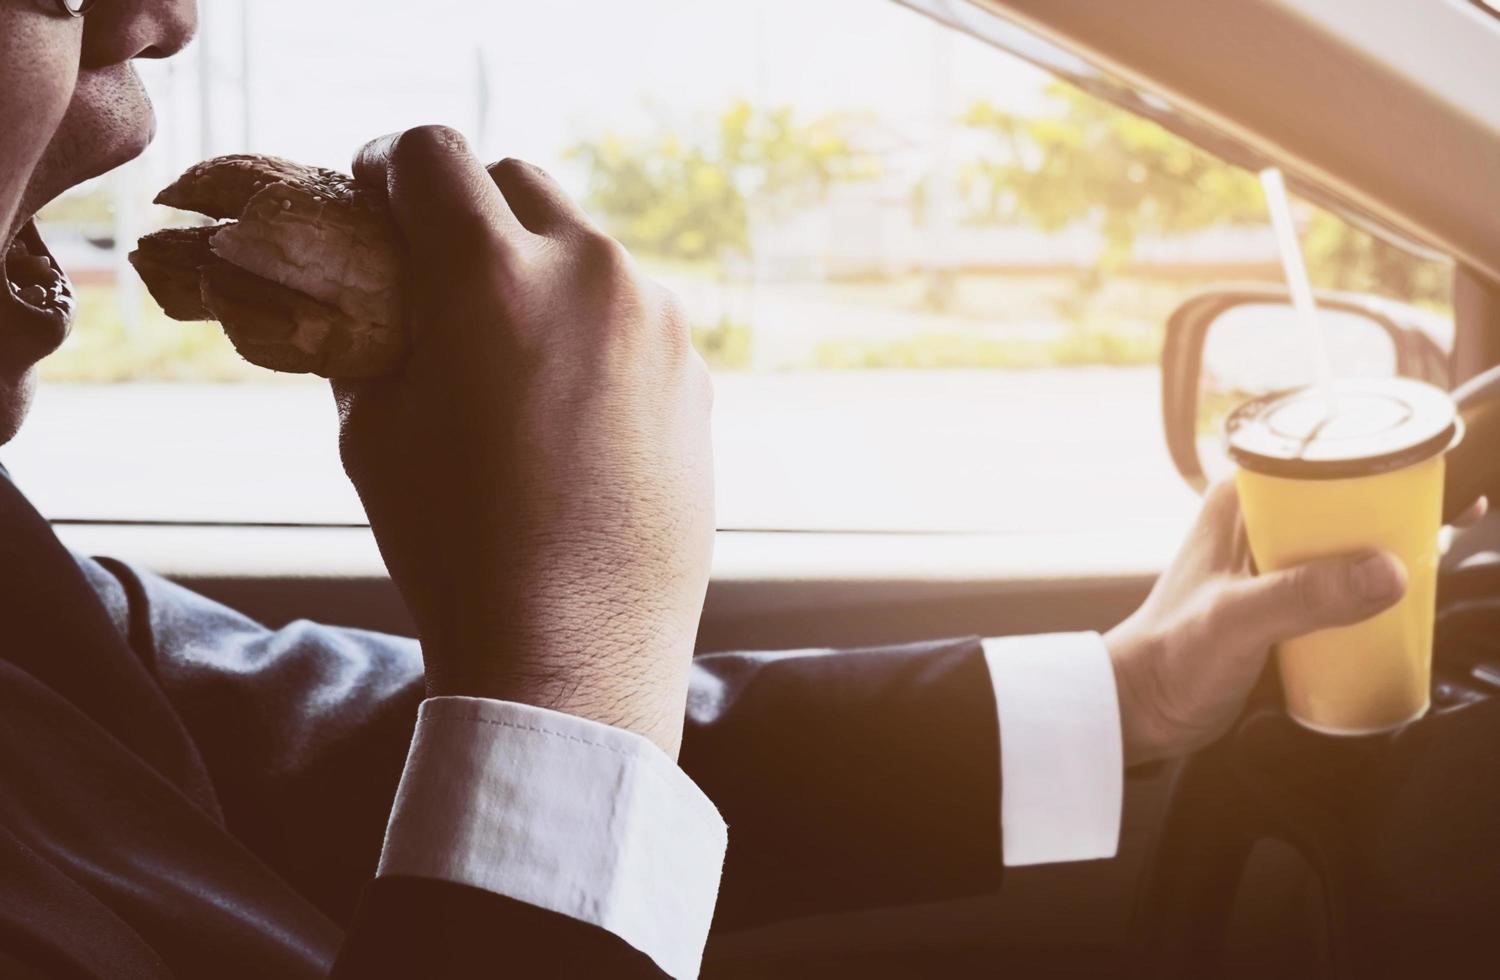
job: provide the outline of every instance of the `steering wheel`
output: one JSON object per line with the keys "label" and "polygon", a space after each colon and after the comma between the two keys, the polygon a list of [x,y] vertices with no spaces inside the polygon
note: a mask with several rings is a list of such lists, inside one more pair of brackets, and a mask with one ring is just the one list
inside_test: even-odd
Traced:
{"label": "steering wheel", "polygon": [[[1500,768],[1489,749],[1500,749],[1500,550],[1480,546],[1451,557],[1440,578],[1431,711],[1422,720],[1391,736],[1336,739],[1303,730],[1284,714],[1276,690],[1259,691],[1230,735],[1190,759],[1178,771],[1135,913],[1134,930],[1143,975],[1168,980],[1219,976],[1223,971],[1230,920],[1248,858],[1258,841],[1273,839],[1289,844],[1304,857],[1322,883],[1323,914],[1329,961],[1308,974],[1342,978],[1429,974],[1436,961],[1459,961],[1489,942],[1489,929],[1464,927],[1465,915],[1486,916],[1500,894],[1500,855],[1483,849],[1489,824],[1500,828]],[[1412,920],[1442,907],[1441,921],[1426,925]],[[1500,541],[1500,522],[1491,518],[1480,527]]]}

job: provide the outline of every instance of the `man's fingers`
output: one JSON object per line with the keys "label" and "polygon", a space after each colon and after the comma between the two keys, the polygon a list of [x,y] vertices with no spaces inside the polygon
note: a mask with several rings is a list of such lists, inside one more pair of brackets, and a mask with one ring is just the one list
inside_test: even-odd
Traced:
{"label": "man's fingers", "polygon": [[429,256],[442,258],[470,251],[479,239],[516,245],[528,235],[461,135],[446,126],[425,126],[374,139],[360,150],[354,163],[354,177],[361,187],[385,197],[394,218],[418,262]]}
{"label": "man's fingers", "polygon": [[1480,496],[1470,504],[1468,508],[1448,522],[1455,528],[1467,528],[1477,523],[1487,514],[1488,508],[1487,496]]}
{"label": "man's fingers", "polygon": [[1226,628],[1253,631],[1259,644],[1269,644],[1325,628],[1351,624],[1369,618],[1393,604],[1404,594],[1407,582],[1406,571],[1400,560],[1388,552],[1368,552],[1354,555],[1312,561],[1290,568],[1247,579],[1225,592],[1223,609]]}
{"label": "man's fingers", "polygon": [[518,219],[533,234],[555,237],[563,237],[581,230],[594,230],[594,226],[585,212],[568,196],[551,176],[539,167],[515,158],[507,158],[489,166],[488,172]]}
{"label": "man's fingers", "polygon": [[1215,482],[1205,491],[1202,512],[1212,520],[1219,522],[1233,521],[1240,511],[1236,483],[1232,480],[1227,479]]}

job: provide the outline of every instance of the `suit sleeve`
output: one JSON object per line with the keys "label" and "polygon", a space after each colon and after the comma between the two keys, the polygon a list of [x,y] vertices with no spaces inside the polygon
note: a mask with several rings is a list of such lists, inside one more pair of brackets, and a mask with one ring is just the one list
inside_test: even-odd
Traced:
{"label": "suit sleeve", "polygon": [[732,831],[715,927],[738,927],[799,915],[948,899],[992,891],[1000,885],[1004,866],[1109,858],[1116,852],[1121,816],[1123,771],[1117,695],[1108,654],[1097,633],[1075,633],[986,639],[968,638],[866,649],[713,654],[697,658],[681,764],[724,812]]}
{"label": "suit sleeve", "polygon": [[371,882],[360,901],[358,914],[331,974],[331,980],[408,980],[419,977],[431,980],[469,980],[476,977],[493,977],[497,980],[657,980],[668,976],[647,956],[604,929],[485,890],[441,880],[403,876],[384,876]]}
{"label": "suit sleeve", "polygon": [[[968,638],[885,648],[710,654],[695,661],[681,766],[717,806],[732,830],[715,927],[741,926],[804,914],[942,899],[992,891],[1001,879],[999,743],[994,692],[979,639]],[[423,692],[420,652],[415,641],[300,621],[273,631],[211,600],[122,563],[83,561],[86,572],[189,726],[211,773],[231,830],[337,921],[348,922],[374,871]],[[366,909],[385,907],[404,889],[371,887]]]}
{"label": "suit sleeve", "polygon": [[[712,805],[669,758],[640,736],[544,709],[471,698],[421,699],[421,658],[413,641],[302,622],[273,631],[189,591],[122,565],[84,562],[91,579],[109,575],[121,594],[95,581],[118,625],[148,664],[197,743],[230,828],[288,881],[350,927],[338,961],[338,976],[465,976],[503,964],[515,977],[688,976],[696,973],[722,866],[725,825]],[[415,955],[422,969],[397,969]]]}
{"label": "suit sleeve", "polygon": [[943,899],[993,891],[1002,880],[999,741],[994,690],[978,637],[884,648],[711,654],[696,659],[681,762],[688,775],[717,803],[731,830],[715,928],[739,927],[800,915]]}
{"label": "suit sleeve", "polygon": [[145,661],[192,736],[207,767],[229,828],[272,868],[337,922],[349,922],[362,887],[373,874],[424,689],[420,651],[414,640],[299,621],[273,631],[224,606],[160,578],[118,562],[80,559],[80,564],[134,650]]}

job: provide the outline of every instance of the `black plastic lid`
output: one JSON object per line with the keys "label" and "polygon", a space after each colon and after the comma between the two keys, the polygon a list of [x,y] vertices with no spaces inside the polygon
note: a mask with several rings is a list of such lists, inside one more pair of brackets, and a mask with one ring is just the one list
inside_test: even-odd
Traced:
{"label": "black plastic lid", "polygon": [[1293,478],[1320,479],[1364,476],[1399,469],[1447,450],[1461,438],[1461,428],[1451,396],[1435,386],[1408,379],[1339,380],[1330,385],[1326,394],[1313,386],[1261,396],[1238,406],[1225,421],[1225,435],[1229,456],[1238,464],[1252,471]]}

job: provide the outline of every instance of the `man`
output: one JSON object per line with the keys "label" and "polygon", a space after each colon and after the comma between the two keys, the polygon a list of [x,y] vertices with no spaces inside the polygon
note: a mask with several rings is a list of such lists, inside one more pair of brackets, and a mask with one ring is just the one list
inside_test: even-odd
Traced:
{"label": "man", "polygon": [[[1234,493],[1216,490],[1180,556],[1139,611],[1109,635],[949,641],[866,651],[691,656],[713,541],[708,379],[672,298],[647,280],[541,170],[512,160],[483,169],[455,133],[430,127],[369,143],[354,162],[357,180],[386,199],[408,247],[414,344],[406,367],[390,380],[336,387],[344,457],[391,573],[419,626],[421,651],[410,641],[300,623],[274,632],[125,564],[69,555],[7,477],[0,492],[0,974],[25,977],[450,976],[692,976],[712,918],[721,924],[990,890],[1006,865],[1113,855],[1123,767],[1207,744],[1230,725],[1276,639],[1373,615],[1403,593],[1404,571],[1389,554],[1356,554],[1252,579],[1239,541]],[[152,117],[129,62],[179,52],[195,30],[192,0],[104,0],[79,19],[76,0],[0,0],[0,232],[13,265],[43,250],[27,219],[62,190],[131,159],[149,140]],[[0,306],[0,443],[23,423],[38,361],[62,343],[69,311],[9,275]]]}

